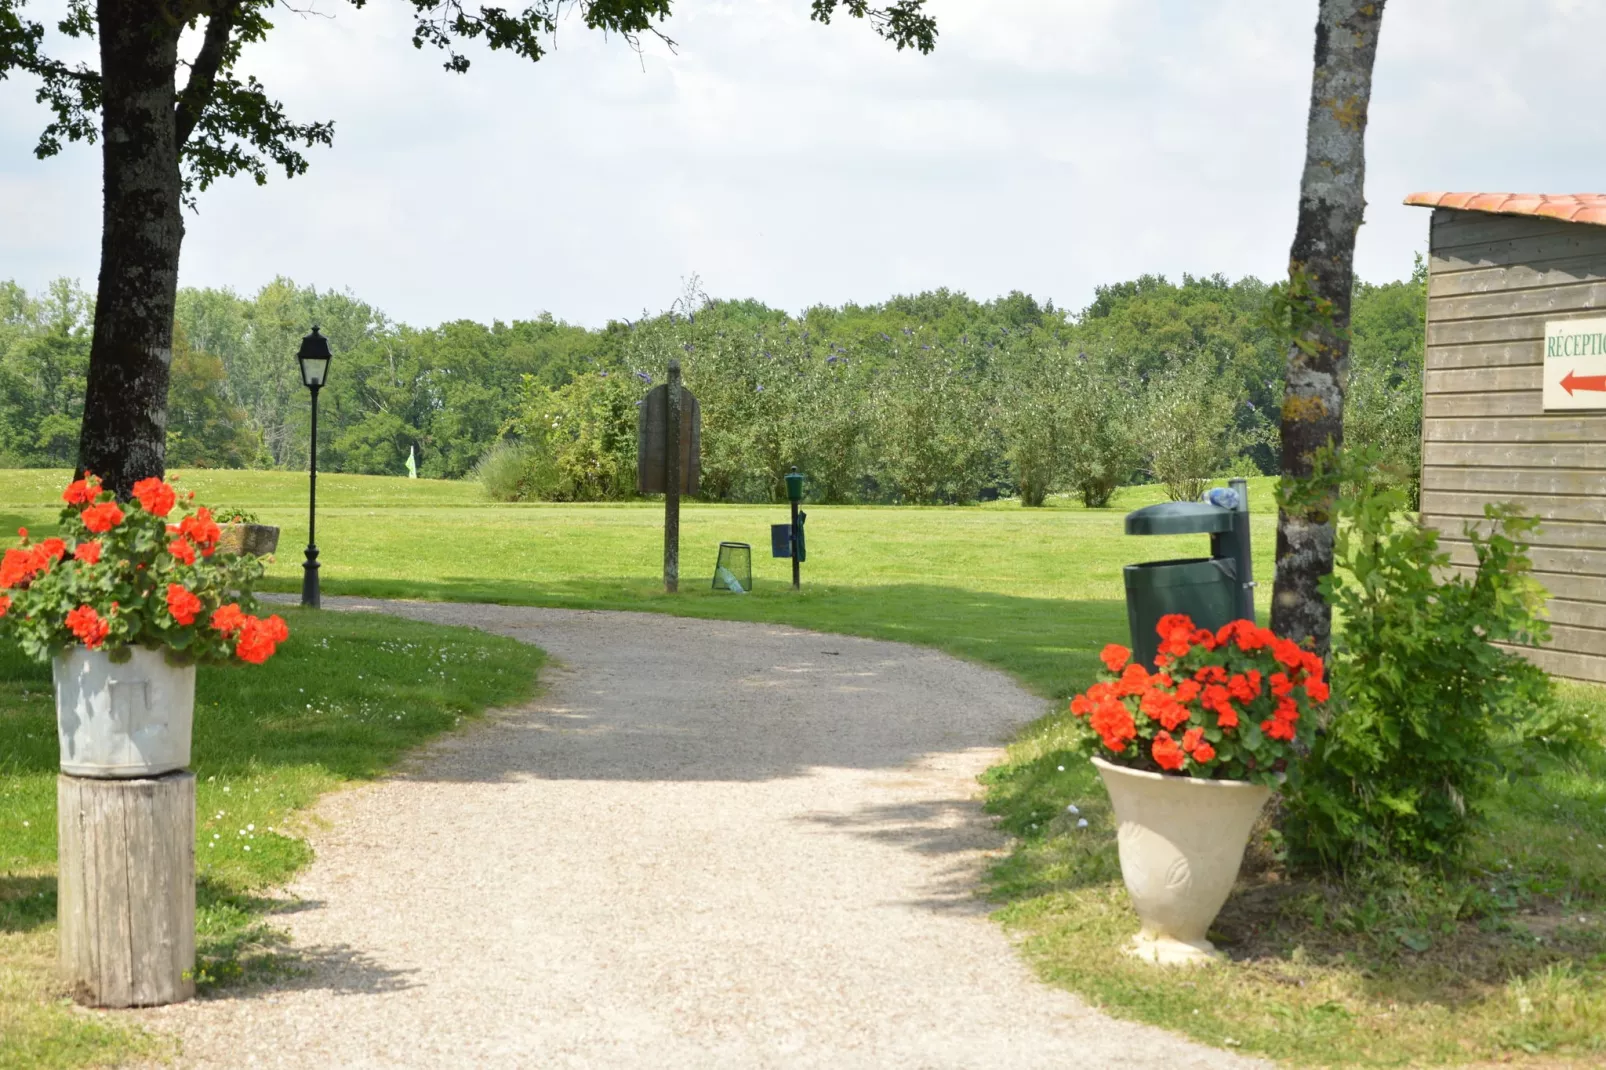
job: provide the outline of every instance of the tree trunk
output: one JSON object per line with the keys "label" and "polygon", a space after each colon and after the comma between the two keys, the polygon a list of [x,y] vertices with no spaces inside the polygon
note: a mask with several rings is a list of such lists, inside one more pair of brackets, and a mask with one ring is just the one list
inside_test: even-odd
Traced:
{"label": "tree trunk", "polygon": [[106,486],[125,498],[138,478],[164,475],[166,409],[178,265],[183,231],[175,94],[180,18],[162,3],[143,0],[98,0],[97,13],[102,79],[103,232],[98,294],[79,452],[79,469],[100,475]]}
{"label": "tree trunk", "polygon": [[[1320,0],[1307,135],[1307,158],[1302,178],[1298,221],[1290,258],[1291,297],[1295,298],[1298,343],[1290,346],[1281,421],[1281,473],[1285,478],[1310,476],[1314,452],[1325,445],[1341,446],[1355,239],[1364,214],[1364,144],[1373,69],[1385,0]],[[1279,512],[1271,625],[1275,633],[1307,644],[1325,656],[1329,647],[1332,611],[1319,594],[1318,584],[1333,568],[1334,522],[1329,508]]]}

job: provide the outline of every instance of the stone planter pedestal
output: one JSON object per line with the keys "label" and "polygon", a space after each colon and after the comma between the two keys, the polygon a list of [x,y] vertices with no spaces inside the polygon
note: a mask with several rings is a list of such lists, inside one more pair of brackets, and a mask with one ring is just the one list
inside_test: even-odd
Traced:
{"label": "stone planter pedestal", "polygon": [[280,530],[277,526],[249,523],[227,523],[220,526],[221,532],[217,546],[218,552],[264,556],[275,552]]}
{"label": "stone planter pedestal", "polygon": [[1137,957],[1161,964],[1198,964],[1212,962],[1222,957],[1205,935],[1234,885],[1251,830],[1270,794],[1268,786],[1240,781],[1217,781],[1165,775],[1120,767],[1096,757],[1092,759],[1104,782],[1119,826],[1118,843],[1123,878],[1142,927],[1128,950]]}

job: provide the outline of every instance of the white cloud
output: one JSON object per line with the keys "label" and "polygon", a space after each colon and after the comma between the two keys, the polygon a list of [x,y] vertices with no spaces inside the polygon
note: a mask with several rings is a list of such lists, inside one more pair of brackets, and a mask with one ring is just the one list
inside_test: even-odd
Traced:
{"label": "white cloud", "polygon": [[[335,118],[336,147],[312,152],[309,175],[260,188],[238,181],[208,191],[189,226],[181,282],[252,289],[276,275],[352,290],[405,322],[525,317],[541,310],[589,324],[664,306],[693,271],[715,295],[752,296],[791,309],[947,284],[983,297],[1018,288],[1078,308],[1100,284],[1146,272],[1278,275],[1284,265],[1297,205],[1315,4],[1272,0],[988,0],[932,0],[942,30],[936,54],[899,53],[849,18],[823,28],[808,21],[806,0],[682,0],[670,28],[678,54],[649,42],[639,58],[618,42],[566,26],[557,51],[537,65],[472,49],[474,69],[462,78],[442,72],[439,53],[412,49],[405,4],[375,3],[360,11],[322,0],[333,19],[280,13],[278,30],[247,61],[297,118]],[[1606,8],[1576,0],[1517,5],[1491,0],[1419,0],[1387,11],[1369,134],[1369,212],[1357,255],[1363,278],[1398,278],[1425,243],[1427,213],[1398,204],[1420,188],[1601,189],[1600,116],[1556,102],[1593,100],[1587,65],[1558,61],[1606,29]],[[98,249],[98,155],[84,146],[41,164],[29,153],[44,115],[21,80],[0,83],[0,269],[33,288],[62,273],[93,281]]]}

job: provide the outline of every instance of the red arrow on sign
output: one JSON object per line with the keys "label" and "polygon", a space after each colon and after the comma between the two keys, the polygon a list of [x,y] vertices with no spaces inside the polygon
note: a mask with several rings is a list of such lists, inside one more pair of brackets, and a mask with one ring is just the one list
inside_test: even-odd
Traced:
{"label": "red arrow on sign", "polygon": [[1606,392],[1606,375],[1590,376],[1579,376],[1570,370],[1560,385],[1571,395],[1577,390]]}

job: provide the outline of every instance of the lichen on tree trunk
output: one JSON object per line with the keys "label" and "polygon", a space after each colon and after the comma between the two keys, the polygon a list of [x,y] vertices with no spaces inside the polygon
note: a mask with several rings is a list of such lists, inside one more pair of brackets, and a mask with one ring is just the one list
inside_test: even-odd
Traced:
{"label": "lichen on tree trunk", "polygon": [[181,17],[174,11],[163,17],[148,0],[98,0],[97,14],[102,80],[103,230],[98,294],[79,454],[79,469],[99,475],[109,488],[126,497],[136,479],[164,475],[167,399],[177,276],[183,228],[175,91]]}
{"label": "lichen on tree trunk", "polygon": [[[1304,308],[1296,310],[1296,339],[1289,349],[1281,426],[1281,472],[1284,477],[1309,478],[1315,452],[1325,445],[1341,446],[1345,380],[1347,376],[1354,245],[1364,214],[1364,138],[1384,0],[1319,0],[1305,167],[1302,177],[1297,228],[1290,255],[1290,296]],[[1317,507],[1291,514],[1286,507],[1279,514],[1271,624],[1276,633],[1310,645],[1325,656],[1330,642],[1331,610],[1319,594],[1319,583],[1333,568],[1334,521],[1330,509]]]}

